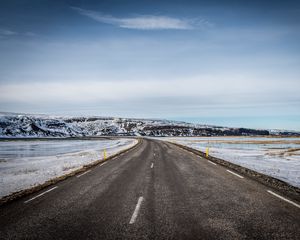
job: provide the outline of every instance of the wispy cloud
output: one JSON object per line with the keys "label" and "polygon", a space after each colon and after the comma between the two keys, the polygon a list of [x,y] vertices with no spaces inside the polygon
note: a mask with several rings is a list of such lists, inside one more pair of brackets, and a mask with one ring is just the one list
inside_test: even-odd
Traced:
{"label": "wispy cloud", "polygon": [[4,36],[9,36],[16,35],[19,33],[10,30],[8,29],[0,29],[0,37],[1,35]]}
{"label": "wispy cloud", "polygon": [[203,19],[197,21],[190,19],[183,19],[170,17],[166,16],[146,15],[140,15],[136,17],[120,18],[115,17],[108,15],[101,14],[101,13],[76,7],[70,7],[74,10],[80,14],[88,17],[99,22],[113,25],[117,26],[121,28],[135,29],[146,30],[162,30],[167,29],[182,30],[186,30],[195,28],[197,24],[210,26],[209,22]]}
{"label": "wispy cloud", "polygon": [[0,39],[10,39],[12,37],[19,36],[32,37],[37,36],[37,34],[32,32],[18,32],[5,28],[0,28]]}

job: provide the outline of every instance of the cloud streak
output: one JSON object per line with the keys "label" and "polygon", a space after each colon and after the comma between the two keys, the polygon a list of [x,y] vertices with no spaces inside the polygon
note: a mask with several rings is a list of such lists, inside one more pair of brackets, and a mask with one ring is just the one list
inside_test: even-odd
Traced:
{"label": "cloud streak", "polygon": [[6,29],[0,29],[0,35],[4,35],[8,36],[12,35],[16,35],[17,33],[13,31]]}
{"label": "cloud streak", "polygon": [[12,37],[18,36],[33,37],[38,35],[36,34],[28,31],[23,33],[24,32],[18,32],[10,30],[11,29],[0,28],[0,39],[8,39]]}
{"label": "cloud streak", "polygon": [[[142,30],[165,30],[169,29],[178,30],[187,30],[195,28],[195,21],[188,19],[184,19],[174,18],[166,16],[142,15],[135,17],[123,18],[119,18],[108,15],[101,14],[101,13],[76,7],[70,7],[80,14],[87,17],[99,22],[112,25],[117,26],[121,28],[133,29]],[[202,20],[198,21],[198,24],[205,25],[210,25],[210,23],[202,19]]]}
{"label": "cloud streak", "polygon": [[0,83],[0,103],[7,102],[28,102],[33,103],[41,101],[58,102],[63,102],[67,101],[81,103],[81,102],[114,101],[125,102],[134,99],[165,98],[180,99],[181,102],[186,98],[188,104],[203,102],[204,100],[208,102],[230,104],[237,103],[250,104],[256,103],[289,102],[287,103],[295,102],[299,103],[300,99],[297,94],[297,84],[293,85],[287,84],[283,87],[280,81],[272,80],[272,85],[259,79],[252,77],[247,78],[234,75],[227,77],[199,75],[189,78],[182,79],[180,78],[172,80],[172,85],[170,82],[159,79],[148,79],[143,81],[135,80],[106,81],[92,80],[81,82],[61,82],[57,81],[47,82],[7,83]]}
{"label": "cloud streak", "polygon": [[17,35],[19,33],[10,30],[8,29],[1,29],[0,27],[0,38],[3,38]]}

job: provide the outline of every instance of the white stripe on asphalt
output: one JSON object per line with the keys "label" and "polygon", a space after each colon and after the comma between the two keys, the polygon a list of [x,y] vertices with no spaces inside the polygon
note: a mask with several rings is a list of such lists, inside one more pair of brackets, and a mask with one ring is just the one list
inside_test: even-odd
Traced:
{"label": "white stripe on asphalt", "polygon": [[214,165],[216,165],[216,164],[208,160],[208,162]]}
{"label": "white stripe on asphalt", "polygon": [[227,170],[228,172],[240,178],[244,178],[244,177],[229,170]]}
{"label": "white stripe on asphalt", "polygon": [[103,162],[105,163],[100,164],[100,166],[102,166],[108,162]]}
{"label": "white stripe on asphalt", "polygon": [[299,208],[300,208],[300,205],[293,202],[275,193],[269,190],[267,190],[267,192],[285,201]]}
{"label": "white stripe on asphalt", "polygon": [[77,178],[78,178],[86,174],[92,170],[89,170],[77,176]]}
{"label": "white stripe on asphalt", "polygon": [[25,203],[27,203],[39,197],[40,197],[45,194],[57,188],[57,186],[56,186],[52,188],[34,197],[24,202]]}
{"label": "white stripe on asphalt", "polygon": [[152,169],[154,164],[152,162],[151,167]]}
{"label": "white stripe on asphalt", "polygon": [[135,223],[136,219],[138,215],[139,210],[140,210],[141,205],[144,199],[143,197],[139,197],[136,207],[130,220],[129,224],[131,224]]}

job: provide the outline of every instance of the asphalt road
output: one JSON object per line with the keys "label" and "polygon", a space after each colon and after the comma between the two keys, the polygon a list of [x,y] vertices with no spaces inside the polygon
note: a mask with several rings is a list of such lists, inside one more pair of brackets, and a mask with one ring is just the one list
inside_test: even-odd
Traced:
{"label": "asphalt road", "polygon": [[228,172],[226,168],[213,164],[207,160],[195,155],[169,143],[144,139],[140,145],[134,149],[101,165],[96,166],[82,175],[77,175],[41,191],[0,207],[0,239],[300,239],[300,208],[270,193],[266,187],[253,180]]}

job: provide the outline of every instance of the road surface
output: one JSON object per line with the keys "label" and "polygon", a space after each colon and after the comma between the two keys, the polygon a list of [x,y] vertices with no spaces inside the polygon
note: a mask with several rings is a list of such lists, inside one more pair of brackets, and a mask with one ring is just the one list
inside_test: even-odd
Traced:
{"label": "road surface", "polygon": [[277,195],[275,191],[269,192],[265,186],[255,181],[229,171],[225,168],[184,150],[177,146],[160,141],[143,139],[139,146],[115,158],[93,168],[82,174],[73,177],[35,193],[3,206],[0,209],[0,239],[300,239],[300,212],[299,203],[289,202]]}

